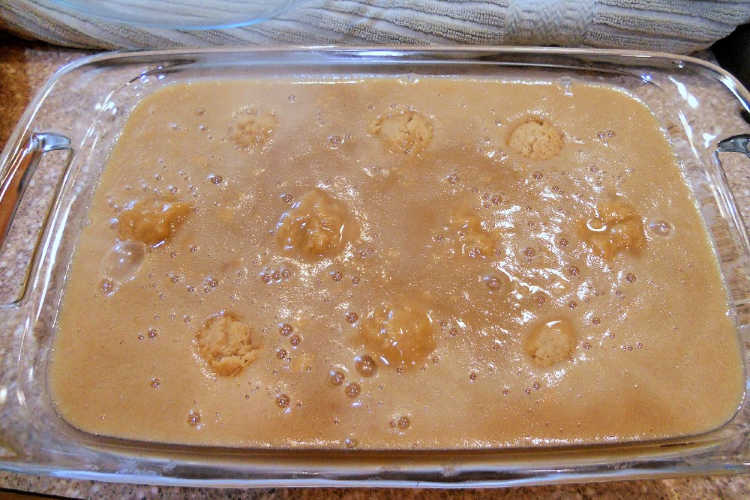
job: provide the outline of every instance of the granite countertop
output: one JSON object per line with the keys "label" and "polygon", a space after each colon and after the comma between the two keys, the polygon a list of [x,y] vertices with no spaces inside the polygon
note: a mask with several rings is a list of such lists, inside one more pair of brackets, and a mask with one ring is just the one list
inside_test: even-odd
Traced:
{"label": "granite countertop", "polygon": [[[0,488],[47,494],[76,497],[88,497],[149,498],[153,497],[176,498],[218,498],[226,495],[256,498],[383,498],[403,495],[413,498],[525,498],[550,497],[579,498],[594,497],[621,498],[644,496],[651,498],[700,498],[711,497],[734,498],[750,498],[750,476],[717,476],[659,480],[651,480],[519,488],[502,490],[459,490],[455,491],[419,490],[407,493],[399,490],[331,489],[285,489],[229,490],[193,489],[170,487],[157,487],[78,481],[0,472]],[[36,92],[52,73],[62,65],[90,52],[52,47],[47,45],[20,41],[0,33],[0,148],[4,145],[17,121]],[[750,189],[750,178],[744,176],[732,184],[741,186],[743,191]],[[747,200],[741,195],[738,200],[741,206]]]}

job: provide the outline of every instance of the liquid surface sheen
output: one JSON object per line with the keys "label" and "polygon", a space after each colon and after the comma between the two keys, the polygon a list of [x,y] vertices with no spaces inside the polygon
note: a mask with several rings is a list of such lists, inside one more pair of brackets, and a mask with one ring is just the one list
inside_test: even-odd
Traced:
{"label": "liquid surface sheen", "polygon": [[340,81],[206,81],[171,85],[146,97],[133,111],[103,173],[69,273],[48,374],[59,415],[76,427],[97,434],[150,441],[244,447],[455,448],[534,446],[641,440],[707,432],[731,418],[744,392],[739,344],[715,258],[695,205],[656,120],[642,104],[619,91],[602,87],[439,78]]}

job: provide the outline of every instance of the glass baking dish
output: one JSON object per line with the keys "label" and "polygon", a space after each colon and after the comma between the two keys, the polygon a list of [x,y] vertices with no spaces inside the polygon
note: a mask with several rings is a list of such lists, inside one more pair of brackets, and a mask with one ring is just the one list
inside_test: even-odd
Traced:
{"label": "glass baking dish", "polygon": [[[75,429],[57,416],[48,393],[46,369],[67,271],[79,235],[87,220],[87,208],[109,153],[132,108],[148,93],[175,82],[205,78],[277,77],[314,78],[435,75],[600,84],[624,90],[644,102],[657,117],[676,154],[685,177],[694,194],[716,250],[741,339],[747,374],[750,333],[750,283],[747,276],[750,247],[740,208],[735,204],[727,178],[741,180],[741,169],[750,157],[749,92],[727,72],[702,60],[663,54],[607,50],[491,47],[487,48],[373,49],[335,48],[175,50],[94,55],[67,65],[51,78],[24,114],[0,157],[0,272],[5,305],[0,308],[0,469],[73,478],[170,485],[231,486],[388,486],[453,487],[499,486],[747,471],[750,467],[750,404],[746,398],[734,418],[723,427],[703,435],[627,444],[462,451],[261,450],[169,445],[98,437]],[[746,204],[750,201],[750,186],[738,186]]]}

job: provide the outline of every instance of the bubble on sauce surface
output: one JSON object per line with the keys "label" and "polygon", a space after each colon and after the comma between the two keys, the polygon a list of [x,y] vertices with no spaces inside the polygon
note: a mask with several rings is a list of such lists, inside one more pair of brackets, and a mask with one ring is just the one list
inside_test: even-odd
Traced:
{"label": "bubble on sauce surface", "polygon": [[576,338],[575,332],[573,327],[569,320],[565,319],[554,319],[556,320],[547,321],[534,327],[528,335],[525,342],[525,350],[535,365],[542,367],[548,367],[566,360],[570,359],[575,346]]}
{"label": "bubble on sauce surface", "polygon": [[611,259],[621,252],[637,253],[645,247],[646,242],[642,218],[630,204],[619,198],[603,201],[597,205],[596,216],[580,223],[579,228],[582,238],[592,249],[598,255],[607,259]]}
{"label": "bubble on sauce surface", "polygon": [[599,141],[606,146],[607,144],[608,146],[608,140],[616,136],[615,130],[607,129],[606,130],[602,130],[598,132],[597,132],[596,136]]}
{"label": "bubble on sauce surface", "polygon": [[203,289],[206,293],[215,288],[219,285],[218,280],[211,276],[206,276],[203,281]]}
{"label": "bubble on sauce surface", "polygon": [[112,280],[121,283],[127,282],[135,278],[143,263],[146,252],[146,246],[143,242],[137,241],[128,240],[124,241],[117,241],[109,251],[104,255],[102,263],[102,268],[103,274]]}
{"label": "bubble on sauce surface", "polygon": [[171,237],[178,226],[182,224],[192,209],[188,203],[180,202],[170,197],[157,197],[139,201],[121,212],[118,217],[118,233],[121,240],[139,241],[147,245],[156,247],[167,241]]}
{"label": "bubble on sauce surface", "polygon": [[188,424],[193,427],[199,427],[201,424],[201,416],[200,411],[192,409],[191,409],[188,414],[187,421]]}
{"label": "bubble on sauce surface", "polygon": [[663,220],[657,220],[649,223],[648,228],[651,233],[658,236],[664,237],[668,236],[672,233],[673,229],[672,225],[668,222]]}
{"label": "bubble on sauce surface", "polygon": [[411,424],[410,418],[406,416],[402,416],[397,419],[396,424],[397,427],[402,430],[405,430],[409,428]]}
{"label": "bubble on sauce surface", "polygon": [[234,114],[232,124],[229,129],[229,138],[237,148],[248,151],[262,151],[270,142],[274,132],[278,125],[278,119],[274,113],[268,111],[260,110],[254,107],[246,107]]}
{"label": "bubble on sauce surface", "polygon": [[514,150],[527,158],[537,160],[544,160],[549,159],[555,156],[561,151],[564,142],[562,133],[555,127],[546,120],[536,117],[532,117],[515,127],[508,138],[508,145]]}
{"label": "bubble on sauce surface", "polygon": [[288,323],[284,323],[280,325],[279,329],[279,333],[283,336],[287,336],[291,335],[294,330],[292,326]]}
{"label": "bubble on sauce surface", "polygon": [[401,368],[413,366],[422,361],[435,349],[436,345],[433,336],[433,327],[431,318],[421,307],[406,302],[394,305],[387,304],[379,307],[370,313],[363,319],[359,332],[361,338],[371,351],[377,355],[385,364]]}
{"label": "bubble on sauce surface", "polygon": [[217,375],[224,376],[236,376],[247,366],[257,358],[259,347],[253,340],[254,333],[248,325],[229,313],[223,312],[209,317],[195,336],[200,356]]}
{"label": "bubble on sauce surface", "polygon": [[370,377],[376,374],[377,370],[377,365],[374,359],[369,355],[365,354],[360,356],[355,357],[355,367],[358,373],[364,377]]}
{"label": "bubble on sauce surface", "polygon": [[285,409],[289,406],[290,402],[290,398],[288,395],[284,394],[280,394],[276,396],[276,404],[279,408],[284,409]]}
{"label": "bubble on sauce surface", "polygon": [[428,147],[433,137],[433,127],[431,119],[416,111],[403,107],[399,107],[380,116],[371,123],[368,129],[369,133],[380,138],[389,150],[406,154],[411,153],[419,153]]}
{"label": "bubble on sauce surface", "polygon": [[111,296],[119,290],[119,284],[110,278],[105,277],[100,281],[99,285],[99,289],[104,296]]}
{"label": "bubble on sauce surface", "polygon": [[286,212],[282,216],[277,225],[277,239],[280,245],[287,251],[295,251],[309,259],[317,259],[338,254],[344,247],[350,234],[354,229],[354,222],[345,203],[333,197],[319,189],[313,189],[307,193]]}
{"label": "bubble on sauce surface", "polygon": [[338,386],[342,385],[346,378],[345,372],[339,369],[334,368],[329,370],[328,379],[329,384],[333,386]]}
{"label": "bubble on sauce surface", "polygon": [[355,398],[356,397],[360,394],[361,390],[360,386],[357,382],[352,382],[346,386],[345,391],[346,395],[351,398]]}
{"label": "bubble on sauce surface", "polygon": [[490,293],[501,292],[509,289],[510,284],[510,280],[505,274],[499,273],[497,274],[488,275],[483,277],[482,280],[485,284],[490,292]]}
{"label": "bubble on sauce surface", "polygon": [[345,136],[337,135],[332,135],[327,138],[326,145],[329,149],[334,150],[338,149],[343,146],[347,139]]}

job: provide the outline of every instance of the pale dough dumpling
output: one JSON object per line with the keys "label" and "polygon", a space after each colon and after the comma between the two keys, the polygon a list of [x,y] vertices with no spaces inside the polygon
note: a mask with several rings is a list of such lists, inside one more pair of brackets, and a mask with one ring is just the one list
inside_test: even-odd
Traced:
{"label": "pale dough dumpling", "polygon": [[525,157],[536,160],[544,160],[549,159],[557,155],[563,147],[563,136],[561,132],[547,121],[537,118],[533,118],[520,124],[511,132],[508,143],[511,148]]}
{"label": "pale dough dumpling", "polygon": [[140,201],[122,211],[118,218],[118,233],[121,240],[131,240],[140,241],[148,245],[157,246],[168,240],[190,212],[191,208],[189,204],[183,202],[179,202],[172,198],[164,197],[158,197]]}
{"label": "pale dough dumpling", "polygon": [[384,304],[373,311],[365,318],[360,329],[360,336],[369,349],[375,353],[385,364],[397,367],[407,367],[415,365],[426,358],[436,347],[433,335],[433,327],[431,319],[424,309],[414,304],[403,303],[398,305]]}
{"label": "pale dough dumpling", "polygon": [[636,211],[632,206],[620,198],[601,202],[597,205],[597,216],[581,223],[579,227],[583,239],[593,250],[596,254],[607,259],[611,259],[620,252],[637,253],[645,247],[646,241],[642,217]]}
{"label": "pale dough dumpling", "polygon": [[195,336],[200,356],[207,364],[212,371],[221,376],[233,376],[238,374],[257,358],[259,346],[253,340],[253,333],[249,325],[228,313],[220,313],[209,318]]}
{"label": "pale dough dumpling", "polygon": [[278,125],[278,119],[275,114],[267,111],[259,110],[253,107],[248,107],[238,112],[234,115],[233,122],[229,130],[229,139],[239,148],[245,150],[262,151],[270,142],[274,131]]}
{"label": "pale dough dumpling", "polygon": [[308,192],[288,211],[283,214],[277,226],[277,238],[280,245],[287,251],[297,251],[304,257],[310,259],[317,259],[334,255],[340,252],[345,245],[347,238],[354,230],[354,222],[344,202],[331,196],[320,189],[315,189]]}
{"label": "pale dough dumpling", "polygon": [[571,357],[576,342],[574,329],[569,321],[565,319],[558,319],[543,323],[534,328],[526,339],[525,348],[533,363],[541,367],[548,367],[566,360]]}
{"label": "pale dough dumpling", "polygon": [[433,126],[431,120],[424,115],[411,109],[400,108],[380,116],[370,125],[369,132],[373,135],[378,136],[391,151],[404,153],[417,153],[423,151],[431,142],[433,135]]}

